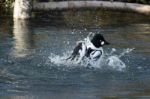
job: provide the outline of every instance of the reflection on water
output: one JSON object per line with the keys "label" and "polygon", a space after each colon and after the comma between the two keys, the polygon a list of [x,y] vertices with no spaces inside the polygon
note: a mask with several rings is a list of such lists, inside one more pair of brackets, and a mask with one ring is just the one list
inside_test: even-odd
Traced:
{"label": "reflection on water", "polygon": [[35,96],[15,96],[9,97],[5,96],[7,97],[3,97],[1,98],[0,96],[0,99],[41,99]]}
{"label": "reflection on water", "polygon": [[136,14],[136,13],[120,12],[111,11],[95,9],[94,11],[86,10],[85,12],[84,10],[82,11],[73,10],[73,11],[64,12],[64,19],[66,22],[68,26],[81,28],[82,27],[97,28],[101,28],[110,26],[114,25],[112,26],[123,26],[121,25],[136,23],[137,21],[141,21],[146,22],[148,18],[148,17]]}
{"label": "reflection on water", "polygon": [[[138,16],[125,13],[119,13],[99,12],[99,10],[95,11],[78,11],[71,11],[65,12],[65,11],[58,15],[62,16],[52,15],[48,18],[42,17],[28,21],[20,20],[14,20],[14,21],[2,18],[0,21],[0,99],[71,99],[123,99],[136,99],[138,98],[143,99],[146,97],[150,98],[150,53],[150,27],[149,20],[144,16]],[[117,49],[112,55],[119,55],[127,49],[133,48],[135,49],[131,52],[122,56],[120,59],[125,63],[126,67],[124,71],[118,71],[114,69],[89,68],[82,66],[78,65],[73,67],[71,64],[68,66],[64,64],[58,66],[48,61],[51,54],[62,56],[67,52],[71,52],[73,48],[77,41],[82,40],[89,34],[89,32],[97,33],[101,33],[111,44],[103,48],[106,53],[111,53],[112,49]],[[15,24],[9,24],[13,22]]]}
{"label": "reflection on water", "polygon": [[[130,24],[132,25],[128,25],[123,27],[116,28],[116,31],[112,31],[111,34],[108,35],[110,39],[111,40],[113,45],[115,44],[115,46],[118,45],[117,47],[124,48],[135,48],[135,51],[145,53],[150,54],[150,46],[148,46],[150,43],[150,31],[149,33],[150,29],[150,24]],[[112,40],[115,38],[117,40]]]}
{"label": "reflection on water", "polygon": [[20,20],[14,19],[14,21],[13,32],[15,41],[14,44],[14,48],[13,53],[15,57],[24,57],[32,52],[31,51],[31,50],[33,46],[32,33],[32,32],[29,20]]}

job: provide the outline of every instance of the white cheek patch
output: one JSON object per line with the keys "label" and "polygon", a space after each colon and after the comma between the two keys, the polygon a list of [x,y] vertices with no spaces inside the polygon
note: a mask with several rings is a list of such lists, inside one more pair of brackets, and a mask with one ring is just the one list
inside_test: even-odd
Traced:
{"label": "white cheek patch", "polygon": [[102,40],[101,45],[104,45],[104,41],[103,42]]}

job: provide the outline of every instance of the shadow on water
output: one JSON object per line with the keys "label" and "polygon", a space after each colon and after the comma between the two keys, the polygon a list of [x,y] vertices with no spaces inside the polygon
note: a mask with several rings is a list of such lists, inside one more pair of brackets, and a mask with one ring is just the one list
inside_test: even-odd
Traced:
{"label": "shadow on water", "polygon": [[[40,16],[35,19],[25,21],[21,20],[0,19],[0,99],[50,99],[48,98],[57,99],[69,99],[67,98],[76,99],[110,99],[127,98],[129,99],[150,97],[150,85],[149,87],[150,79],[150,66],[150,53],[149,49],[150,41],[150,27],[149,20],[144,16],[139,15],[138,17],[135,15],[126,12],[122,13],[118,12],[114,13],[105,12],[99,12],[99,10],[93,11],[78,11],[65,11],[58,14],[57,12],[49,14],[45,17]],[[49,62],[49,57],[52,53],[61,57],[66,53],[71,51],[77,41],[84,39],[90,32],[97,33],[101,33],[111,44],[110,46],[104,47],[105,53],[110,53],[112,50],[112,48],[116,49],[115,55],[118,55],[128,48],[132,48],[136,49],[120,58],[126,65],[126,70],[124,71],[111,70],[111,69],[90,68],[79,66],[74,67],[70,65],[68,67],[64,64],[58,66]]]}
{"label": "shadow on water", "polygon": [[58,11],[52,11],[40,12],[36,12],[33,14],[37,17],[36,18],[40,20],[43,19],[44,22],[44,19],[46,23],[45,24],[49,21],[50,22],[49,25],[61,27],[67,28],[65,27],[72,28],[103,28],[107,27],[106,28],[110,26],[111,27],[117,27],[121,26],[128,25],[140,22],[143,23],[149,23],[150,18],[147,16],[140,15],[136,13],[123,11],[121,12],[113,10],[112,11],[103,9],[94,9],[90,10],[82,9],[84,10],[70,9],[72,10]]}

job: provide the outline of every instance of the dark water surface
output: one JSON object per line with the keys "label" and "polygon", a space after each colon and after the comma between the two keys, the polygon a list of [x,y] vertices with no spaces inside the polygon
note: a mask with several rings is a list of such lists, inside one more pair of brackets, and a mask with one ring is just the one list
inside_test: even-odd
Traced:
{"label": "dark water surface", "polygon": [[[25,21],[21,20],[12,20],[12,18],[8,18],[0,17],[0,99],[121,99],[150,99],[150,20],[145,16],[130,13],[122,12],[107,12],[91,11],[68,11],[66,12],[49,14],[45,14],[45,16],[38,17],[35,19]],[[104,50],[108,53],[114,49],[116,49],[115,55],[122,53],[127,49],[135,48],[133,51],[122,56],[121,59],[125,64],[126,66],[125,70],[121,71],[109,68],[110,69],[94,68],[89,68],[82,66],[74,66],[63,64],[60,67],[56,64],[49,62],[49,56],[52,54],[60,56],[60,57],[67,52],[71,51],[76,42],[85,38],[90,32],[104,34],[105,38],[112,44],[109,46],[105,46]]]}

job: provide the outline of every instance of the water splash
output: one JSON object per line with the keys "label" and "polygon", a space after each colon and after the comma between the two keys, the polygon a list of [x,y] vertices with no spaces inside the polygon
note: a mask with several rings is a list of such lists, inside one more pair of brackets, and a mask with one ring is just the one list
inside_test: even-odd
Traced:
{"label": "water splash", "polygon": [[115,55],[113,56],[109,56],[106,60],[107,65],[111,68],[115,70],[121,71],[126,68],[126,66],[124,62],[118,57]]}
{"label": "water splash", "polygon": [[70,52],[67,52],[63,53],[63,55],[62,56],[51,53],[51,54],[48,58],[47,62],[45,63],[50,64],[54,64],[55,66],[59,66],[74,67],[80,66],[83,67],[89,67],[102,69],[103,67],[118,71],[122,71],[125,70],[126,66],[127,67],[124,61],[122,60],[121,59],[122,56],[126,56],[124,55],[127,54],[134,50],[133,48],[131,49],[128,48],[123,50],[121,53],[116,54],[117,50],[114,48],[112,48],[110,53],[106,52],[105,53],[103,58],[99,63],[95,62],[91,62],[88,58],[85,58],[79,63],[78,64],[76,60],[70,61],[72,60],[66,60],[70,54]]}
{"label": "water splash", "polygon": [[72,61],[70,61],[66,60],[70,54],[70,52],[66,52],[65,54],[64,52],[62,56],[51,53],[50,57],[49,55],[47,62],[46,60],[46,64],[54,64],[56,66],[63,66],[61,65],[65,66],[64,65],[68,67],[71,67],[79,65],[76,63],[78,62]]}
{"label": "water splash", "polygon": [[126,65],[121,59],[122,56],[126,56],[124,55],[127,54],[134,50],[134,48],[130,49],[131,48],[124,49],[121,53],[117,55],[118,54],[113,54],[118,51],[114,48],[113,47],[111,51],[109,54],[105,54],[107,55],[106,60],[106,66],[107,64],[110,68],[120,71],[124,70],[127,66]]}

